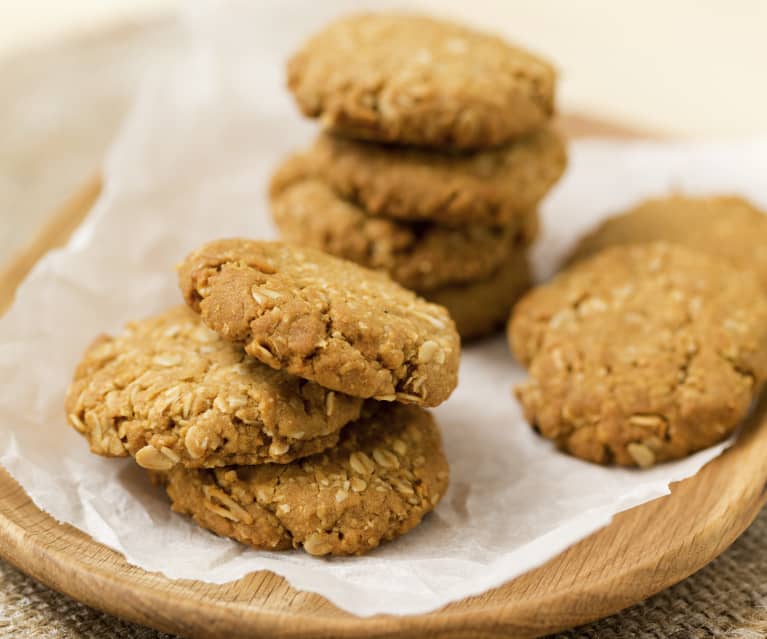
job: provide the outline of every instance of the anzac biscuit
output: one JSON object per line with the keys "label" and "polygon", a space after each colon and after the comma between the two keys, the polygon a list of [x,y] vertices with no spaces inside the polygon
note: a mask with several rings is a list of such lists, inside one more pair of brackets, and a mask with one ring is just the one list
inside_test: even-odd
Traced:
{"label": "anzac biscuit", "polygon": [[86,437],[94,453],[106,456],[133,456],[141,467],[164,471],[177,464],[189,467],[210,467],[234,464],[283,463],[324,450],[337,442],[341,428],[359,417],[362,401],[324,388],[262,364],[203,325],[198,315],[182,305],[149,319],[131,323],[120,337],[102,336],[91,345],[78,366],[65,403],[69,423]]}
{"label": "anzac biscuit", "polygon": [[431,304],[392,281],[386,274],[372,271],[313,249],[281,243],[233,239],[210,242],[191,254],[179,267],[179,282],[186,302],[200,314],[204,323],[230,341],[242,343],[249,354],[272,367],[316,382],[324,387],[358,397],[371,397],[434,406],[445,400],[456,386],[461,344],[454,325],[445,308]]}
{"label": "anzac biscuit", "polygon": [[311,178],[321,179],[344,199],[356,204],[369,215],[386,217],[406,221],[431,221],[445,226],[488,225],[508,225],[534,208],[564,172],[567,160],[564,140],[553,128],[547,128],[506,146],[467,154],[371,144],[322,134],[308,151],[295,155],[282,164],[272,179],[271,192],[276,195],[295,182]]}
{"label": "anzac biscuit", "polygon": [[527,419],[540,433],[574,455],[600,463],[646,466],[687,455],[726,438],[746,415],[767,374],[767,302],[756,278],[751,273],[737,270],[723,259],[673,244],[652,243],[610,248],[568,269],[546,285],[534,289],[517,304],[509,328],[510,343],[515,356],[529,368],[530,380],[515,389]]}
{"label": "anzac biscuit", "polygon": [[371,402],[364,410],[363,418],[344,429],[338,446],[322,453],[285,465],[238,466],[212,470],[194,470],[177,466],[167,474],[153,474],[165,486],[175,511],[192,516],[200,526],[257,548],[275,550],[301,547],[312,555],[360,555],[412,529],[435,507],[447,488],[449,469],[442,449],[439,431],[430,414],[419,407]]}
{"label": "anzac biscuit", "polygon": [[298,244],[314,247],[341,258],[347,259],[367,267],[387,272],[393,279],[407,288],[422,292],[450,284],[458,284],[488,277],[497,271],[510,252],[520,251],[531,243],[537,231],[537,213],[533,211],[524,216],[518,216],[513,223],[498,227],[474,225],[461,229],[453,229],[428,223],[408,224],[380,217],[371,217],[355,205],[342,199],[322,181],[311,178],[294,184],[272,198],[272,216],[284,240]]}
{"label": "anzac biscuit", "polygon": [[624,213],[609,218],[580,241],[568,260],[571,263],[592,255],[609,246],[657,241],[669,241],[725,258],[740,268],[752,270],[767,290],[767,215],[742,198],[733,196],[699,197],[673,195],[668,197],[651,199]]}
{"label": "anzac biscuit", "polygon": [[547,62],[496,37],[449,22],[416,15],[415,14],[355,14],[337,20],[311,39],[288,63],[287,83],[303,113],[310,117],[319,117],[326,128],[349,137],[422,146],[473,148],[499,145],[540,128],[552,117],[554,110],[555,70]]}

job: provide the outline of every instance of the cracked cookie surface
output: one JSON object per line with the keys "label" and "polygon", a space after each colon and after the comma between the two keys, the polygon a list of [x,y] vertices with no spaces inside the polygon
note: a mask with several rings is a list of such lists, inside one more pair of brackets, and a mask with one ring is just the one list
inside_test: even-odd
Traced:
{"label": "cracked cookie surface", "polygon": [[666,241],[680,244],[724,258],[741,268],[753,271],[761,281],[763,288],[767,291],[767,215],[742,198],[735,196],[698,197],[674,195],[668,197],[649,199],[629,211],[609,218],[579,241],[568,260],[570,264],[592,255],[609,246],[657,241]]}
{"label": "cracked cookie surface", "polygon": [[337,442],[341,428],[359,417],[363,401],[324,388],[264,365],[204,326],[198,315],[182,305],[148,319],[130,323],[119,337],[100,336],[87,350],[74,375],[65,403],[69,423],[88,439],[92,452],[106,456],[133,456],[141,467],[165,471],[174,466],[204,467],[272,462],[284,463],[324,450]]}
{"label": "cracked cookie surface", "polygon": [[272,367],[316,382],[324,387],[358,397],[436,406],[447,398],[456,386],[460,350],[459,337],[445,308],[431,304],[392,281],[388,276],[309,248],[276,242],[233,239],[211,242],[189,255],[179,268],[179,283],[186,302],[200,314],[204,323],[230,341],[242,343],[249,354]]}
{"label": "cracked cookie surface", "polygon": [[516,305],[509,327],[509,341],[516,357],[529,368],[529,380],[515,389],[528,421],[543,435],[576,456],[596,462],[645,466],[690,454],[725,438],[746,415],[767,374],[767,302],[755,276],[732,267],[726,260],[671,244],[653,243],[612,247],[566,270],[549,283],[533,290]]}
{"label": "cracked cookie surface", "polygon": [[552,128],[548,128],[506,146],[467,154],[425,150],[409,147],[383,146],[325,134],[318,137],[313,146],[283,163],[272,179],[271,194],[278,194],[293,183],[311,178],[321,179],[344,199],[356,204],[369,215],[412,221],[425,220],[449,226],[513,224],[516,218],[533,209],[564,172],[567,160],[564,139]]}
{"label": "cracked cookie surface", "polygon": [[335,21],[311,39],[288,62],[287,83],[305,116],[320,118],[325,127],[348,137],[423,146],[470,148],[498,145],[542,127],[554,113],[555,71],[550,64],[528,52],[510,45],[500,38],[448,22],[412,14],[381,13],[351,15]]}
{"label": "cracked cookie surface", "polygon": [[397,404],[369,403],[363,409],[363,417],[345,429],[337,446],[325,452],[285,465],[269,464],[208,470],[188,469],[178,466],[168,473],[153,476],[164,484],[176,512],[191,515],[200,526],[254,547],[271,550],[301,548],[313,555],[360,555],[412,529],[435,507],[447,489],[449,469],[442,448],[440,433],[431,415],[421,408]]}
{"label": "cracked cookie surface", "polygon": [[284,239],[301,245],[313,247],[373,269],[385,271],[396,281],[406,287],[421,292],[435,289],[448,284],[456,284],[486,278],[496,272],[510,252],[521,250],[532,242],[537,232],[538,217],[534,210],[502,227],[472,226],[463,229],[453,229],[428,223],[408,224],[380,217],[371,217],[355,205],[342,199],[325,182],[310,178],[291,185],[271,198],[272,216]]}
{"label": "cracked cookie surface", "polygon": [[529,289],[532,279],[529,263],[525,251],[516,251],[511,253],[496,271],[487,278],[460,285],[448,285],[423,293],[427,299],[446,308],[454,321],[462,340],[477,339],[493,333],[505,324],[515,303]]}

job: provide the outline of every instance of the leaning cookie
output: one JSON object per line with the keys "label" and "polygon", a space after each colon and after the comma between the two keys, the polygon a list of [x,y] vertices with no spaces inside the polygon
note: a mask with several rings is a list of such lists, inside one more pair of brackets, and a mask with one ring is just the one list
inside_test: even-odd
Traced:
{"label": "leaning cookie", "polygon": [[311,555],[360,555],[412,529],[435,507],[447,488],[449,469],[443,452],[438,428],[428,412],[415,406],[369,403],[361,419],[345,429],[337,446],[323,453],[285,465],[238,466],[213,470],[193,470],[177,466],[167,474],[154,474],[155,478],[165,485],[175,511],[192,516],[199,525],[216,533],[258,548],[273,550],[303,547]]}
{"label": "leaning cookie", "polygon": [[239,347],[227,342],[202,324],[200,317],[182,305],[149,319],[131,323],[119,337],[101,337],[87,350],[68,391],[65,404],[69,423],[86,437],[94,453],[107,456],[134,456],[140,467],[165,471],[177,464],[189,467],[211,467],[235,464],[283,463],[321,451],[337,443],[341,428],[359,417],[362,401],[272,369],[245,354]]}
{"label": "leaning cookie", "polygon": [[316,248],[367,267],[385,271],[397,282],[410,289],[420,291],[432,290],[448,284],[457,284],[488,277],[498,269],[510,252],[521,250],[532,242],[537,232],[538,217],[535,211],[517,217],[512,223],[498,227],[474,225],[461,229],[453,229],[428,223],[408,224],[380,217],[372,217],[355,205],[342,199],[325,183],[314,177],[293,184],[271,198],[272,216],[284,239],[297,244]]}
{"label": "leaning cookie", "polygon": [[527,419],[540,433],[574,455],[596,462],[645,466],[686,455],[724,439],[746,415],[767,374],[767,302],[756,278],[719,258],[671,244],[655,243],[610,248],[562,273],[550,283],[533,290],[516,307],[508,330],[514,355],[529,368],[530,380],[515,389]]}
{"label": "leaning cookie", "polygon": [[272,178],[271,193],[275,196],[294,183],[311,178],[322,180],[343,198],[356,204],[369,215],[393,218],[409,222],[425,220],[448,226],[485,225],[514,225],[517,219],[533,209],[561,176],[566,166],[566,152],[564,140],[553,128],[549,127],[505,146],[468,154],[378,145],[346,139],[331,135],[321,135],[310,149],[285,161]]}
{"label": "leaning cookie", "polygon": [[649,199],[626,212],[609,218],[593,231],[581,239],[568,259],[568,263],[573,263],[596,253],[609,246],[656,241],[669,241],[725,258],[738,267],[753,271],[767,290],[767,214],[738,196],[712,196],[700,197],[673,195],[668,197]]}
{"label": "leaning cookie", "polygon": [[435,407],[448,397],[456,385],[461,343],[446,309],[429,303],[397,284],[386,275],[331,256],[311,248],[281,243],[233,239],[210,242],[188,256],[179,268],[179,285],[188,304],[201,315],[203,322],[227,340],[243,344],[249,354],[272,367],[314,381],[325,387],[357,397],[400,401]]}
{"label": "leaning cookie", "polygon": [[459,334],[464,341],[480,338],[498,331],[508,319],[512,308],[518,299],[527,291],[531,283],[531,272],[525,251],[518,250],[511,253],[496,271],[487,278],[464,284],[453,284],[422,293],[426,299],[447,309],[455,323]]}
{"label": "leaning cookie", "polygon": [[547,62],[496,37],[448,22],[411,14],[355,14],[337,20],[313,38],[289,61],[287,83],[305,116],[320,118],[325,127],[348,137],[421,146],[472,148],[498,145],[542,127],[554,113],[555,70]]}

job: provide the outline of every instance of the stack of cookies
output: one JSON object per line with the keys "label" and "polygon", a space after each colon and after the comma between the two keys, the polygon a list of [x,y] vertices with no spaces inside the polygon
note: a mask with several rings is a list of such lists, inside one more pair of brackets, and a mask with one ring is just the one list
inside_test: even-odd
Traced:
{"label": "stack of cookies", "polygon": [[460,340],[446,311],[417,297],[383,275],[313,250],[268,242],[224,240],[207,244],[189,256],[179,267],[179,282],[186,305],[129,325],[120,337],[101,336],[87,350],[66,396],[67,421],[87,438],[94,453],[112,457],[131,456],[166,488],[175,511],[191,515],[200,526],[258,548],[283,549],[302,547],[312,555],[361,554],[413,528],[437,503],[447,488],[448,468],[436,423],[422,406],[436,406],[448,397],[456,385]]}
{"label": "stack of cookies", "polygon": [[273,217],[283,237],[388,273],[395,281],[448,308],[463,339],[483,336],[503,324],[513,303],[529,285],[530,276],[526,253],[538,230],[537,204],[565,170],[565,142],[549,124],[554,110],[555,71],[546,62],[499,39],[450,23],[412,15],[366,14],[342,18],[311,39],[288,63],[288,84],[305,116],[320,118],[325,128],[311,148],[287,159],[275,172],[269,191]]}
{"label": "stack of cookies", "polygon": [[525,414],[535,429],[567,452],[593,462],[644,467],[685,456],[725,439],[742,422],[767,381],[767,251],[767,215],[738,197],[670,197],[646,201],[630,211],[609,219],[579,242],[564,271],[551,282],[528,293],[515,308],[508,331],[512,352],[529,369],[530,379],[515,389]]}

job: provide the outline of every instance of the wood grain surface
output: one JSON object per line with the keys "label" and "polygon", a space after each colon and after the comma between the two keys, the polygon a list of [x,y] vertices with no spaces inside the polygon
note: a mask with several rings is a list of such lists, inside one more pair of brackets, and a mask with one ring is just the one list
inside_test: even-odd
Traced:
{"label": "wood grain surface", "polygon": [[[453,603],[434,613],[406,617],[380,616],[361,619],[344,612],[317,595],[295,591],[281,578],[269,572],[254,573],[230,584],[216,585],[168,578],[128,565],[122,557],[71,526],[60,524],[35,507],[17,483],[0,467],[0,555],[36,579],[87,604],[135,622],[190,637],[281,637],[286,638],[397,637],[533,637],[578,625],[618,611],[687,577],[727,548],[752,521],[767,501],[767,402],[761,402],[734,447],[704,467],[699,474],[673,486],[672,494],[617,515],[612,523],[539,568],[482,595]],[[101,186],[96,177],[49,221],[30,245],[0,273],[0,313],[10,305],[16,287],[41,255],[64,242],[92,207]],[[570,117],[564,125],[570,134],[626,135],[631,132],[583,119]]]}

